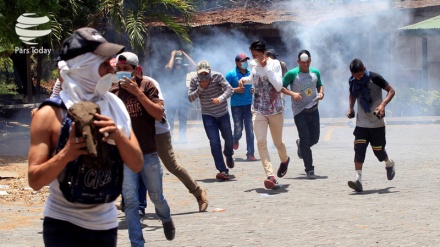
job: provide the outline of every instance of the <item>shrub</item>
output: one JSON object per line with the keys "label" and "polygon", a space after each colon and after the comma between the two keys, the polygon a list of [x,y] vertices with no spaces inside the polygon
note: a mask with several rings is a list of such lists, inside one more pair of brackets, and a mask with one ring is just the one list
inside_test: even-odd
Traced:
{"label": "shrub", "polygon": [[396,89],[396,94],[394,98],[390,103],[389,108],[393,116],[419,116],[436,115],[440,115],[440,91],[436,90],[427,90],[411,88],[404,88],[400,89]]}
{"label": "shrub", "polygon": [[9,95],[14,95],[18,94],[16,90],[17,88],[18,87],[14,84],[10,83],[0,82],[0,95],[8,94]]}

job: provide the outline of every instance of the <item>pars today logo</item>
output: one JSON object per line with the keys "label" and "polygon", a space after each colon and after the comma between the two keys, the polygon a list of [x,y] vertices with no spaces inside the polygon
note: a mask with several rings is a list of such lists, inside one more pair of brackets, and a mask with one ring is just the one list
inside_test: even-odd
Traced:
{"label": "pars today logo", "polygon": [[32,46],[28,48],[15,47],[15,53],[26,54],[32,53],[33,54],[50,54],[51,49],[39,48],[33,47],[38,44],[34,40],[39,37],[45,36],[51,33],[51,29],[39,30],[35,28],[50,21],[50,19],[46,16],[38,17],[36,13],[24,13],[18,17],[15,27],[16,34],[20,37],[19,38],[23,43]]}

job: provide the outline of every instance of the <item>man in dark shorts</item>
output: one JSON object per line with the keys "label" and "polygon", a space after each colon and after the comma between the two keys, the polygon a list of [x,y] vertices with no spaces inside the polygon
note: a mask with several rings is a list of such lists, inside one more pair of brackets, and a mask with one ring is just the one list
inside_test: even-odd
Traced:
{"label": "man in dark shorts", "polygon": [[[384,78],[379,74],[368,70],[360,59],[354,59],[350,64],[350,70],[352,74],[349,80],[350,91],[349,103],[350,107],[346,117],[351,118],[355,117],[354,105],[357,100],[358,112],[356,116],[356,126],[353,133],[355,137],[354,146],[355,154],[354,163],[355,161],[356,181],[348,181],[348,186],[358,192],[363,192],[362,179],[362,169],[368,144],[370,143],[374,153],[380,162],[385,161],[385,166],[388,180],[392,180],[395,175],[395,163],[389,158],[385,148],[386,143],[385,130],[385,123],[384,119],[385,113],[385,106],[391,101],[395,94],[394,90]],[[382,90],[388,91],[384,100],[382,96]]]}

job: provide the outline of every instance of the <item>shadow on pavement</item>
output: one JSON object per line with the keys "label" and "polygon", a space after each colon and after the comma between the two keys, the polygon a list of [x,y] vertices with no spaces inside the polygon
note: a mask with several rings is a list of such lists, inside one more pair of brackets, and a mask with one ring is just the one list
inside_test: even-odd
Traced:
{"label": "shadow on pavement", "polygon": [[248,160],[244,158],[234,158],[236,162],[247,162],[245,163],[250,162],[248,163],[260,161],[261,160],[257,158],[257,160],[253,161]]}
{"label": "shadow on pavement", "polygon": [[315,175],[316,178],[314,179],[308,179],[306,174],[301,174],[304,175],[300,177],[288,178],[284,178],[287,179],[302,180],[311,180],[324,179],[328,179],[328,176],[323,176]]}
{"label": "shadow on pavement", "polygon": [[209,211],[199,212],[198,210],[196,211],[189,212],[179,213],[173,213],[170,215],[174,216],[187,215],[189,215],[203,213],[205,213]]}
{"label": "shadow on pavement", "polygon": [[[159,229],[163,228],[162,227],[150,226],[147,224],[145,224],[149,221],[155,220],[159,220],[159,219],[155,213],[148,213],[144,215],[144,216],[141,224],[143,229],[145,228],[149,228],[152,229],[148,231]],[[119,220],[118,230],[128,230],[128,227],[126,219],[125,214],[122,216],[120,216],[118,217],[120,221]]]}
{"label": "shadow on pavement", "polygon": [[261,196],[266,195],[274,195],[288,192],[289,191],[288,188],[290,185],[288,184],[281,184],[279,189],[277,190],[271,190],[263,188],[257,188],[243,191],[246,192],[250,192],[254,191],[261,195]]}
{"label": "shadow on pavement", "polygon": [[401,191],[388,191],[392,188],[396,188],[394,187],[388,187],[383,189],[369,190],[365,190],[362,192],[354,192],[354,191],[349,195],[361,195],[378,194],[383,194],[394,193],[398,193]]}
{"label": "shadow on pavement", "polygon": [[199,182],[208,183],[223,182],[238,181],[234,178],[236,178],[235,175],[230,174],[230,179],[228,180],[224,180],[213,178],[202,179],[196,180],[195,181]]}

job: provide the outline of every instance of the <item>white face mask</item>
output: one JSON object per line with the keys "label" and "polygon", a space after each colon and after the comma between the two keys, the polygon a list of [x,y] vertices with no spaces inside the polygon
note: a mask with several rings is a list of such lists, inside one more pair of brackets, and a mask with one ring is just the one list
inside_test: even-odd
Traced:
{"label": "white face mask", "polygon": [[99,79],[97,84],[95,88],[95,94],[101,96],[108,92],[110,89],[113,83],[117,83],[119,81],[117,75],[113,73],[110,73],[105,75]]}

